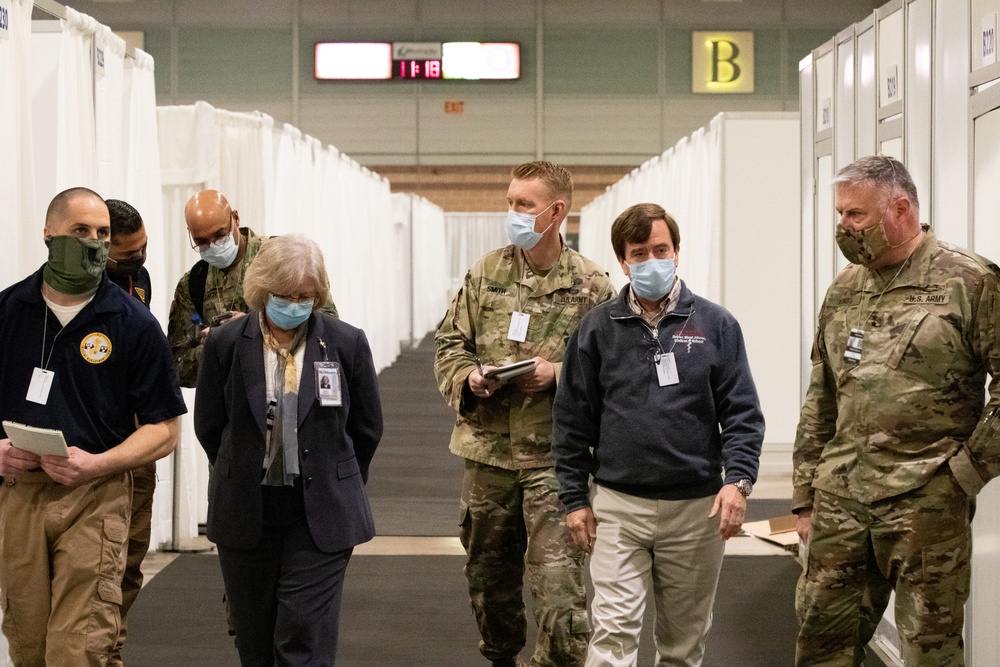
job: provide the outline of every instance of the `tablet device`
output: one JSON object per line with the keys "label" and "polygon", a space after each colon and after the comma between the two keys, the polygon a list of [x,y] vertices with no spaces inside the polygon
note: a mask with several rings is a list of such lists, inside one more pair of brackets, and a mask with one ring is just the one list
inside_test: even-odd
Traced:
{"label": "tablet device", "polygon": [[529,359],[490,369],[483,374],[483,378],[505,381],[514,377],[533,371],[537,364],[536,359]]}

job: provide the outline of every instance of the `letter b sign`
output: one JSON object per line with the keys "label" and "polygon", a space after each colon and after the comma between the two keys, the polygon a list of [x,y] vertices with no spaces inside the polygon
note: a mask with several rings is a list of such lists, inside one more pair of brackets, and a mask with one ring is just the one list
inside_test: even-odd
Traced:
{"label": "letter b sign", "polygon": [[692,32],[692,91],[696,93],[752,93],[754,89],[754,48],[752,32]]}

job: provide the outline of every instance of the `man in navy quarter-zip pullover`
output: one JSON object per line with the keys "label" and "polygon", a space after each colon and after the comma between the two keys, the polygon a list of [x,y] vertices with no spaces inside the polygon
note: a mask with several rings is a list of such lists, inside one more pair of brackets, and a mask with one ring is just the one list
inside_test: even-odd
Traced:
{"label": "man in navy quarter-zip pullover", "polygon": [[657,204],[638,204],[624,211],[613,224],[611,235],[615,254],[630,282],[616,298],[588,312],[569,341],[554,405],[553,448],[560,495],[574,541],[592,556],[590,568],[595,591],[592,609],[593,631],[586,667],[634,665],[647,591],[653,582],[657,617],[655,636],[659,665],[701,665],[726,540],[740,532],[748,497],[756,478],[764,431],[764,422],[738,322],[724,308],[693,294],[675,274],[680,243],[678,224]]}

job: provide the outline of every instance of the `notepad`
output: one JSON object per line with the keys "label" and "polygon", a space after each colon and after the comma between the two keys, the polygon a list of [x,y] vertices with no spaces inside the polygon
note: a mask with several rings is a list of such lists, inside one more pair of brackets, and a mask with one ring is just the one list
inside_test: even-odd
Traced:
{"label": "notepad", "polygon": [[3,421],[3,426],[13,446],[40,455],[47,455],[68,456],[68,449],[62,431],[55,429],[50,429],[31,426],[10,421]]}

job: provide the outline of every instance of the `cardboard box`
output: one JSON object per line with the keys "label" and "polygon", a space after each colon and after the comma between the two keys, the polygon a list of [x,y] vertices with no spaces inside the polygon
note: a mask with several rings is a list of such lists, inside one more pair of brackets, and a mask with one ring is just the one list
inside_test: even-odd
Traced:
{"label": "cardboard box", "polygon": [[795,529],[797,517],[793,514],[775,516],[767,520],[745,523],[742,528],[747,533],[758,538],[778,545],[792,552],[798,552],[799,539]]}

